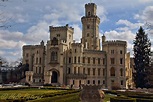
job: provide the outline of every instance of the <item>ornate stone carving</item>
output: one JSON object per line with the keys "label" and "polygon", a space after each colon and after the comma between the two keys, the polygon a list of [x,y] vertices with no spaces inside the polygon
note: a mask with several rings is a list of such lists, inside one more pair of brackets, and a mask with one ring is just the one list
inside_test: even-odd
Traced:
{"label": "ornate stone carving", "polygon": [[103,86],[97,85],[92,85],[94,86],[90,85],[82,85],[83,88],[80,94],[80,96],[81,102],[103,102],[104,96],[104,92],[101,90],[99,89]]}

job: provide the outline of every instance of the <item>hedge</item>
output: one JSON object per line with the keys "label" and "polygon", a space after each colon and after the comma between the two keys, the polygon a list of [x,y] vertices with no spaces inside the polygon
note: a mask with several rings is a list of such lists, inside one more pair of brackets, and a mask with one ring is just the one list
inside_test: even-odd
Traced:
{"label": "hedge", "polygon": [[112,97],[114,98],[110,98],[110,102],[136,102],[136,100],[132,98],[124,97]]}

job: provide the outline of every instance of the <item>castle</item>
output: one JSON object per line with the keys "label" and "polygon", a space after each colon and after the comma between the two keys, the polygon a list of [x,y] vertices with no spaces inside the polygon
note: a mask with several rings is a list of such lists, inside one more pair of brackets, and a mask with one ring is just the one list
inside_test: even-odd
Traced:
{"label": "castle", "polygon": [[[96,14],[97,6],[95,3],[89,3],[85,5],[85,16],[81,17],[82,27],[82,34],[81,43],[76,43],[73,39],[74,28],[68,26],[70,25],[57,27],[49,26],[50,35],[50,39],[45,46],[43,41],[40,42],[40,45],[27,45],[23,46],[23,64],[29,64],[29,71],[26,72],[26,80],[29,84],[34,85],[52,84],[53,85],[73,85],[74,87],[78,87],[83,84],[97,85],[101,85],[105,88],[111,89],[113,85],[117,85],[121,87],[121,88],[125,88],[132,87],[132,72],[130,66],[130,55],[127,51],[127,45],[126,41],[122,41],[118,40],[114,41],[107,41],[105,35],[102,36],[102,41],[100,41],[99,33],[99,29],[100,19]],[[101,48],[100,44],[102,42],[102,48]]]}

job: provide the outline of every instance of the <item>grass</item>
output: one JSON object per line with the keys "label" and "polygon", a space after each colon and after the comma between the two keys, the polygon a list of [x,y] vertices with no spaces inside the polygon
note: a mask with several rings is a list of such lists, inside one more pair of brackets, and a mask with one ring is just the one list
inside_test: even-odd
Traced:
{"label": "grass", "polygon": [[29,98],[35,98],[33,99],[37,98],[41,98],[39,97],[43,94],[50,93],[55,93],[65,91],[63,90],[56,90],[42,89],[24,89],[20,90],[12,90],[0,91],[0,99],[15,99],[24,98],[22,99]]}

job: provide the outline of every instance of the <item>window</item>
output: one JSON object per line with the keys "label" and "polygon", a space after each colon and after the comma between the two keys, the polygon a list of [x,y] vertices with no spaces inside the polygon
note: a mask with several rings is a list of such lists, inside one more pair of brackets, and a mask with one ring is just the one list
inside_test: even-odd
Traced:
{"label": "window", "polygon": [[110,58],[111,64],[115,64],[115,58],[111,58],[111,60]]}
{"label": "window", "polygon": [[95,58],[93,58],[93,64],[95,64]]}
{"label": "window", "polygon": [[41,82],[41,79],[39,79],[39,82]]}
{"label": "window", "polygon": [[71,72],[70,68],[68,68],[68,74],[72,73]]}
{"label": "window", "polygon": [[73,80],[73,86],[75,84],[75,80]]}
{"label": "window", "polygon": [[90,80],[89,81],[88,79],[87,84],[90,84]]}
{"label": "window", "polygon": [[114,50],[111,50],[111,54],[114,54]]}
{"label": "window", "polygon": [[120,76],[123,76],[123,69],[121,67],[120,72]]}
{"label": "window", "polygon": [[123,58],[120,58],[120,64],[123,64]]}
{"label": "window", "polygon": [[74,63],[76,63],[76,57],[74,57]]}
{"label": "window", "polygon": [[98,80],[98,85],[100,85],[100,80]]}
{"label": "window", "polygon": [[121,80],[121,85],[123,85],[123,80]]}
{"label": "window", "polygon": [[103,69],[103,76],[105,76],[105,69]]}
{"label": "window", "polygon": [[85,74],[85,68],[83,68],[83,74]]}
{"label": "window", "polygon": [[90,25],[87,25],[87,29],[91,28],[90,27]]}
{"label": "window", "polygon": [[103,84],[105,84],[105,80],[103,80]]}
{"label": "window", "polygon": [[110,74],[111,76],[115,76],[115,68],[113,66],[110,70]]}
{"label": "window", "polygon": [[83,57],[83,63],[85,63],[85,57]]}
{"label": "window", "polygon": [[76,74],[76,67],[74,67],[74,74]]}
{"label": "window", "polygon": [[36,66],[35,70],[36,68],[35,73],[37,73],[37,67]]}
{"label": "window", "polygon": [[89,17],[91,15],[89,11],[88,14]]}
{"label": "window", "polygon": [[88,57],[88,64],[90,64],[90,57]]}
{"label": "window", "polygon": [[95,68],[93,68],[93,74],[95,77]]}
{"label": "window", "polygon": [[79,85],[81,85],[81,80],[79,80]]}
{"label": "window", "polygon": [[60,34],[57,34],[57,37],[60,37]]}
{"label": "window", "polygon": [[93,80],[93,84],[95,84],[95,80]]}
{"label": "window", "polygon": [[80,67],[78,67],[78,74],[80,74]]}
{"label": "window", "polygon": [[103,58],[103,65],[105,65],[105,58]]}
{"label": "window", "polygon": [[71,63],[71,57],[69,57],[69,63]]}
{"label": "window", "polygon": [[80,57],[78,57],[78,63],[80,63]]}
{"label": "window", "polygon": [[38,62],[38,58],[36,58],[36,65]]}
{"label": "window", "polygon": [[100,76],[100,67],[98,70],[98,76]]}
{"label": "window", "polygon": [[57,56],[58,58],[57,53],[58,52],[53,51],[51,53],[51,61],[57,61]]}
{"label": "window", "polygon": [[89,33],[87,33],[87,37],[89,37]]}
{"label": "window", "polygon": [[98,58],[98,64],[100,64],[100,58]]}
{"label": "window", "polygon": [[90,75],[90,68],[88,68],[88,75]]}
{"label": "window", "polygon": [[41,67],[39,67],[39,75],[41,72]]}
{"label": "window", "polygon": [[121,55],[123,53],[121,49],[120,52]]}
{"label": "window", "polygon": [[41,59],[40,57],[39,62],[41,65]]}

